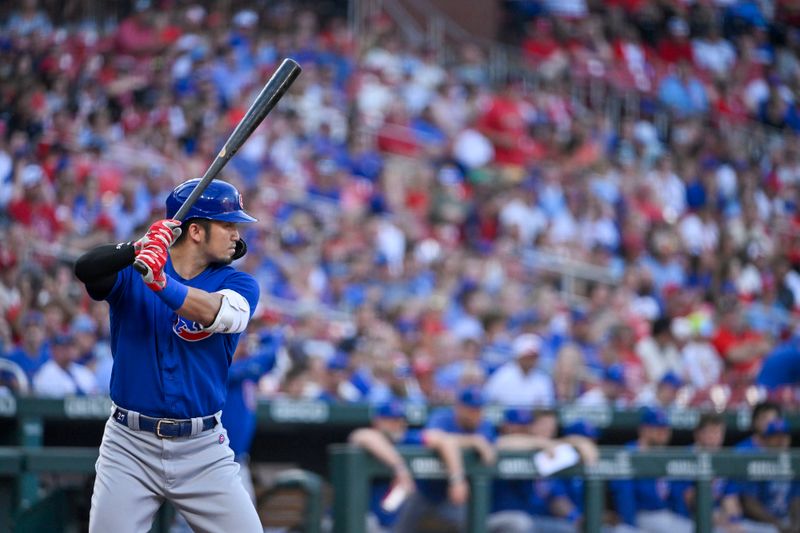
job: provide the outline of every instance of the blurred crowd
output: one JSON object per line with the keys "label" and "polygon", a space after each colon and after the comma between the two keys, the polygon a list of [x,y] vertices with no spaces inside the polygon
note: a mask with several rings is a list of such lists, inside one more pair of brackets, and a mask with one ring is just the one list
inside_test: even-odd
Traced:
{"label": "blurred crowd", "polygon": [[293,57],[304,71],[289,93],[226,168],[223,176],[243,192],[246,209],[261,221],[243,230],[250,251],[236,266],[255,275],[263,300],[239,349],[242,357],[255,356],[278,334],[283,342],[275,369],[258,382],[265,397],[314,398],[332,402],[453,402],[457,389],[481,386],[492,402],[507,405],[701,406],[722,409],[773,398],[789,409],[800,403],[800,354],[796,338],[800,303],[800,113],[799,11],[792,2],[712,1],[504,2],[508,18],[499,37],[519,53],[500,77],[489,63],[490,52],[473,42],[450,43],[451,53],[429,43],[416,43],[384,12],[370,16],[362,36],[351,33],[344,6],[286,1],[253,4],[142,0],[114,4],[72,1],[56,7],[26,0],[3,7],[0,49],[0,370],[7,389],[53,396],[106,393],[111,369],[106,304],[91,301],[70,271],[73,258],[93,245],[137,238],[152,220],[163,217],[165,197],[180,181],[200,176],[282,57]]}

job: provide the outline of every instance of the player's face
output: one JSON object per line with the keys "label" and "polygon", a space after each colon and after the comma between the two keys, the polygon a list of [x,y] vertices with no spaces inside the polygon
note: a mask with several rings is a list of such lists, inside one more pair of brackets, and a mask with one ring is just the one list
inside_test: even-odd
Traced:
{"label": "player's face", "polygon": [[237,242],[239,238],[239,232],[236,224],[232,222],[212,221],[209,225],[204,244],[206,256],[208,257],[210,263],[219,263],[228,264],[232,261],[232,257],[235,252]]}
{"label": "player's face", "polygon": [[532,434],[539,437],[551,439],[555,438],[558,428],[558,421],[556,416],[551,414],[540,414],[535,417],[534,421],[531,427]]}
{"label": "player's face", "polygon": [[721,447],[724,441],[725,435],[725,426],[722,424],[709,424],[697,431],[695,437],[696,443],[701,447],[709,449],[717,449]]}
{"label": "player's face", "polygon": [[477,430],[480,424],[482,417],[482,409],[461,404],[456,405],[456,420],[463,430],[471,432]]}

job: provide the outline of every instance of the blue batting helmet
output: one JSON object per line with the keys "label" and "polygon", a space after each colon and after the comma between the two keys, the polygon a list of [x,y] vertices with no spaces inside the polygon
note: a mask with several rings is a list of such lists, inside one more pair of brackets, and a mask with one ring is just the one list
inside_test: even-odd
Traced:
{"label": "blue batting helmet", "polygon": [[[224,181],[213,179],[186,214],[185,219],[199,218],[229,222],[250,223],[258,220],[246,213],[243,207],[242,196],[234,186]],[[196,178],[187,181],[177,186],[167,198],[166,203],[166,218],[173,218],[181,206],[190,195],[201,180]]]}

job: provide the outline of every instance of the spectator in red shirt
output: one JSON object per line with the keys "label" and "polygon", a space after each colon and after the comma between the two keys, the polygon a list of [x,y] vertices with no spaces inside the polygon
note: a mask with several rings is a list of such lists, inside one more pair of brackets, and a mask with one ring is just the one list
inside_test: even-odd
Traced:
{"label": "spectator in red shirt", "polygon": [[117,45],[120,52],[137,56],[146,56],[157,52],[162,48],[161,37],[159,33],[154,27],[152,23],[153,14],[150,10],[151,4],[150,0],[137,0],[134,5],[134,13],[120,23],[117,38]]}
{"label": "spectator in red shirt", "polygon": [[683,60],[691,63],[693,59],[692,45],[689,39],[689,26],[683,19],[675,17],[668,22],[669,35],[665,37],[658,43],[657,50],[658,57],[669,64],[674,64]]}
{"label": "spectator in red shirt", "polygon": [[771,348],[769,342],[759,334],[751,329],[746,323],[742,307],[734,296],[725,296],[721,301],[718,307],[718,329],[712,340],[712,343],[730,370],[730,377],[736,382],[749,381],[755,376],[759,369],[763,358]]}
{"label": "spectator in red shirt", "polygon": [[527,115],[533,112],[527,108],[521,94],[522,80],[515,76],[509,76],[503,87],[491,103],[487,112],[480,118],[480,129],[487,136],[494,146],[495,152],[495,163],[501,167],[524,167],[528,161],[537,155],[540,149],[528,133],[528,124]]}
{"label": "spectator in red shirt", "polygon": [[19,171],[18,185],[15,189],[14,195],[8,206],[8,213],[12,219],[27,227],[32,232],[34,237],[48,242],[52,242],[61,229],[61,225],[56,215],[56,209],[45,193],[43,182],[45,178],[42,168],[34,163],[22,167]]}

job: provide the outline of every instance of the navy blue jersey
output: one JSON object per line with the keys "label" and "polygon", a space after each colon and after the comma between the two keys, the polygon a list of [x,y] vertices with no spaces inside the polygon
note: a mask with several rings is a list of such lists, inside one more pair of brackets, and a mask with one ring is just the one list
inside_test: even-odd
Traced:
{"label": "navy blue jersey", "polygon": [[[240,334],[216,334],[203,331],[200,325],[177,315],[146,286],[138,273],[130,266],[119,272],[114,287],[106,298],[110,305],[111,348],[114,360],[110,386],[110,396],[117,405],[153,417],[186,418],[211,415],[221,410],[225,402],[227,374]],[[191,280],[185,280],[176,273],[169,258],[165,267],[165,272],[187,286],[213,292],[226,288],[241,294],[250,304],[251,318],[259,299],[259,288],[252,277],[229,266],[212,265]]]}
{"label": "navy blue jersey", "polygon": [[530,505],[533,498],[533,482],[530,480],[518,480],[496,479],[493,483],[491,512],[512,511],[517,511],[530,512]]}
{"label": "navy blue jersey", "polygon": [[[381,526],[385,528],[391,527],[396,520],[398,512],[387,512],[381,506],[382,501],[390,489],[390,482],[385,479],[377,479],[371,484],[370,501],[370,510],[376,517]],[[396,445],[424,445],[424,431],[417,429],[408,430],[399,441],[394,443]]]}

